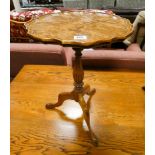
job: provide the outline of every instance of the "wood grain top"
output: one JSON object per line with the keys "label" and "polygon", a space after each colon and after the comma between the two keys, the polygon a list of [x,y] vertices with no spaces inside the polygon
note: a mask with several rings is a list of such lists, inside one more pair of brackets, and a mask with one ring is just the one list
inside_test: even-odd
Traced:
{"label": "wood grain top", "polygon": [[141,88],[144,84],[144,72],[114,71],[85,71],[85,81],[97,90],[96,94],[92,97],[92,103],[90,112],[92,129],[96,134],[99,139],[99,146],[97,147],[93,146],[89,137],[88,131],[85,123],[82,123],[82,112],[78,103],[70,100],[66,101],[62,106],[54,110],[45,110],[45,104],[51,102],[56,102],[58,94],[63,91],[69,91],[73,89],[72,69],[68,67],[58,66],[25,66],[15,79],[11,84],[11,125],[10,123],[11,131],[11,155],[19,154],[24,155],[100,155],[144,155],[144,92]]}
{"label": "wood grain top", "polygon": [[70,11],[63,11],[65,12],[54,13],[49,15],[45,15],[31,21],[25,24],[26,27],[28,31],[28,35],[35,39],[45,42],[58,43],[64,45],[90,46],[101,44],[124,39],[132,33],[132,25],[128,19],[122,18],[116,15],[112,14],[107,14],[98,12],[76,11],[68,12]]}

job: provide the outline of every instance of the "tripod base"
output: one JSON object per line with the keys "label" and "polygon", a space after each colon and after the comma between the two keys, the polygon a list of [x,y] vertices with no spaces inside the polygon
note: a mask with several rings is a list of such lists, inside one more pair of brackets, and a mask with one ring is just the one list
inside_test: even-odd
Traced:
{"label": "tripod base", "polygon": [[[69,99],[74,100],[79,103],[83,112],[84,120],[85,120],[88,127],[90,136],[94,145],[97,145],[98,142],[96,137],[94,133],[92,132],[90,124],[90,117],[89,112],[91,100],[92,96],[95,94],[96,90],[94,89],[91,90],[89,85],[85,85],[81,90],[74,89],[73,91],[69,92],[60,93],[58,97],[58,102],[54,104],[50,103],[45,105],[47,109],[52,109],[54,108],[62,105],[64,101]],[[86,95],[86,93],[89,97],[87,101],[87,103],[84,99],[84,95]]]}

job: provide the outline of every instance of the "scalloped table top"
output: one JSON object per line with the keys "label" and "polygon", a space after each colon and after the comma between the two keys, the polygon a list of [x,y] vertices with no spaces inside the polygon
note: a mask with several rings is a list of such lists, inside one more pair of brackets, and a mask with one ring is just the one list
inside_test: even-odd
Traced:
{"label": "scalloped table top", "polygon": [[121,17],[114,14],[107,14],[99,12],[77,11],[72,12],[66,11],[64,12],[60,12],[52,14],[45,15],[27,22],[25,25],[28,31],[28,35],[35,39],[39,40],[46,43],[57,43],[62,45],[81,46],[91,46],[104,43],[111,42],[115,40],[120,40],[124,39],[130,35],[132,33],[133,29],[132,25],[129,20]]}

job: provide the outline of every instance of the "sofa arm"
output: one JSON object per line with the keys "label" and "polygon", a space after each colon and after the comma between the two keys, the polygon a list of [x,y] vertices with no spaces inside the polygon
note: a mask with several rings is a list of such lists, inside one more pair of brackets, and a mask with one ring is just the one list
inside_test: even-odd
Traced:
{"label": "sofa arm", "polygon": [[90,52],[85,51],[84,50],[82,59],[83,65],[83,66],[89,68],[89,67],[102,68],[108,68],[125,69],[133,69],[144,70],[145,68],[145,53],[143,52],[138,52],[124,51],[106,50],[97,50]]}
{"label": "sofa arm", "polygon": [[[119,69],[130,69],[145,70],[145,53],[143,52],[124,51],[108,50],[85,50],[81,53],[83,53],[82,58],[83,67],[86,68],[98,68],[107,69],[107,68],[114,69],[112,68]],[[67,65],[72,65],[74,60],[75,60],[74,53],[73,55],[74,51],[71,49],[67,51],[68,53],[67,57],[69,64]]]}
{"label": "sofa arm", "polygon": [[10,65],[11,77],[15,77],[16,75],[23,66],[27,64],[33,64],[50,65],[66,65],[66,62],[65,57],[63,54],[63,47],[58,45],[46,44],[27,43],[11,43],[10,46]]}
{"label": "sofa arm", "polygon": [[[132,50],[134,49],[130,50],[128,49],[127,51],[119,50],[108,50],[104,49],[100,50],[88,49],[86,49],[82,51],[82,59],[83,67],[86,68],[101,68],[105,69],[109,68],[126,69],[132,69],[145,70],[145,53],[140,51]],[[64,50],[67,63],[67,65],[72,66],[73,63],[75,59],[74,53],[75,53],[73,49],[71,48],[65,48],[65,50]]]}

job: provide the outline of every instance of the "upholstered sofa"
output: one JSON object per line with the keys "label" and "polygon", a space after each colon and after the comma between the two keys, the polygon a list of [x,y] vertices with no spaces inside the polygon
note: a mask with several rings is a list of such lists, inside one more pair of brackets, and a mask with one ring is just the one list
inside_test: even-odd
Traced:
{"label": "upholstered sofa", "polygon": [[[44,65],[67,65],[72,66],[74,59],[74,52],[72,48],[70,47],[63,47],[59,45],[49,44],[27,43],[11,43],[10,46],[10,74],[11,78],[15,77],[16,75],[24,65],[28,64],[32,64],[37,65],[37,64]],[[131,44],[126,50],[122,49],[84,49],[82,53],[83,53],[82,60],[84,68],[95,69],[108,69],[112,68],[119,69],[135,69],[144,70],[145,68],[145,53],[141,51],[138,44]]]}
{"label": "upholstered sofa", "polygon": [[10,46],[10,75],[11,77],[15,77],[16,75],[22,67],[26,64],[30,64],[51,65],[67,65],[66,58],[64,54],[64,49],[62,46],[56,45],[45,44],[31,43],[11,43]]}

